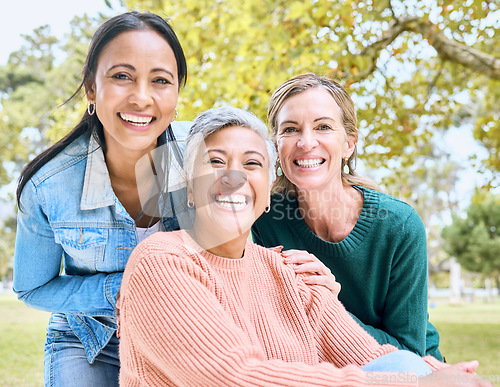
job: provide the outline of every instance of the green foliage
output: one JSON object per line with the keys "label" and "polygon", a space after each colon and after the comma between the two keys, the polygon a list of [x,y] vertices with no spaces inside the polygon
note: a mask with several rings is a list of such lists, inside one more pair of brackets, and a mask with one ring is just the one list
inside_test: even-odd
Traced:
{"label": "green foliage", "polygon": [[12,258],[14,254],[15,236],[16,227],[17,221],[15,217],[7,217],[1,222],[0,235],[0,281],[9,275],[12,271]]}
{"label": "green foliage", "polygon": [[7,184],[15,178],[27,161],[56,140],[64,136],[78,121],[81,116],[82,108],[81,103],[71,104],[58,107],[73,94],[80,82],[83,65],[91,36],[99,21],[84,16],[73,19],[71,26],[71,33],[60,42],[52,35],[48,26],[43,26],[34,30],[32,35],[24,36],[25,43],[21,49],[11,54],[6,65],[0,67],[0,135],[3,140],[0,144],[0,185]]}
{"label": "green foliage", "polygon": [[[499,169],[500,122],[497,107],[500,96],[499,80],[483,75],[483,68],[470,68],[458,64],[462,59],[440,51],[432,32],[450,38],[460,45],[498,56],[500,43],[494,37],[498,27],[498,5],[494,2],[463,0],[419,2],[358,0],[302,1],[256,0],[249,2],[233,0],[175,2],[164,0],[126,0],[125,4],[132,9],[146,9],[169,16],[186,52],[190,75],[187,88],[181,95],[180,118],[188,119],[208,108],[226,103],[249,109],[264,119],[270,92],[280,83],[291,76],[310,71],[328,75],[341,80],[353,96],[358,107],[359,122],[367,144],[361,155],[368,168],[385,168],[391,158],[402,172],[419,157],[426,157],[431,150],[430,140],[435,131],[473,123],[476,138],[482,142],[490,155],[483,168]],[[412,22],[404,23],[405,18],[415,18]]]}
{"label": "green foliage", "polygon": [[43,345],[45,337],[45,330],[50,314],[45,312],[26,307],[11,294],[0,294],[0,328],[0,363],[0,385],[7,387],[15,387],[19,386],[32,387],[43,386]]}
{"label": "green foliage", "polygon": [[500,273],[500,231],[498,228],[500,224],[500,196],[489,193],[482,192],[478,192],[467,211],[467,218],[462,218],[455,216],[451,225],[444,228],[442,234],[445,241],[445,249],[450,256],[456,257],[458,262],[466,269],[470,271],[482,273],[487,276],[491,276]]}
{"label": "green foliage", "polygon": [[498,362],[500,354],[500,303],[497,299],[495,303],[485,303],[478,299],[473,303],[466,303],[459,307],[447,305],[441,300],[433,300],[437,305],[429,310],[431,323],[436,327],[440,335],[440,351],[446,357],[446,361],[450,364],[463,361],[474,360],[479,360],[480,365],[477,371],[477,375],[491,375],[496,378],[489,381],[497,386],[500,381]]}

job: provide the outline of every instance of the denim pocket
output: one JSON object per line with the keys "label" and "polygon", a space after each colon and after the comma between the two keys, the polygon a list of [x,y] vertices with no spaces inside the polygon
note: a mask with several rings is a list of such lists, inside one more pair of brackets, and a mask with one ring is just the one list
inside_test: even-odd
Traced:
{"label": "denim pocket", "polygon": [[67,335],[69,334],[74,335],[73,331],[69,325],[65,315],[61,313],[52,313],[50,317],[49,322],[46,329],[48,336],[52,337],[62,335]]}
{"label": "denim pocket", "polygon": [[108,236],[108,229],[88,228],[81,227],[79,228],[59,228],[54,230],[56,242],[60,243],[65,252],[66,258],[66,269],[71,271],[73,266],[77,269],[85,269],[93,271],[106,269],[103,266],[104,254]]}

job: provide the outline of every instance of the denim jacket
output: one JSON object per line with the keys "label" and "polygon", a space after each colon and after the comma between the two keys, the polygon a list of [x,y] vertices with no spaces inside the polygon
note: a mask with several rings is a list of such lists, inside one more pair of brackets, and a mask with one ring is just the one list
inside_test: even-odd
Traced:
{"label": "denim jacket", "polygon": [[[66,318],[70,328],[84,345],[88,360],[91,364],[116,331],[116,319],[115,314],[116,296],[121,284],[122,274],[132,250],[137,244],[136,224],[114,194],[102,150],[91,135],[82,135],[46,164],[28,181],[23,190],[20,203],[22,210],[18,212],[18,218],[14,268],[14,291],[28,306],[52,312]],[[182,154],[191,122],[173,122],[171,126]],[[180,227],[170,205],[161,210],[162,223],[166,231]],[[179,200],[184,195],[186,190],[179,189]],[[173,192],[168,197],[172,201]],[[179,163],[174,167],[181,168]]]}

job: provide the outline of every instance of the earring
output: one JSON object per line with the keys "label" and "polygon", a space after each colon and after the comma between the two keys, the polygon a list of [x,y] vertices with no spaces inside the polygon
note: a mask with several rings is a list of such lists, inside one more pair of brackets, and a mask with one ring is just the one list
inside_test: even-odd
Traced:
{"label": "earring", "polygon": [[90,116],[94,115],[95,111],[96,111],[96,107],[95,103],[88,102],[90,103],[88,103],[88,107],[87,109],[88,113]]}
{"label": "earring", "polygon": [[189,201],[189,198],[187,201],[187,207],[190,208],[194,208],[194,202]]}
{"label": "earring", "polygon": [[278,177],[282,176],[283,174],[280,163],[280,161],[278,158],[277,163],[277,168],[276,173]]}
{"label": "earring", "polygon": [[267,205],[264,210],[265,213],[269,213],[270,211],[270,207],[271,206]]}
{"label": "earring", "polygon": [[178,116],[178,111],[176,107],[175,109],[175,115],[173,121],[175,121],[176,120]]}
{"label": "earring", "polygon": [[343,170],[344,174],[349,174],[350,172],[350,168],[348,162],[348,157],[345,157],[344,161],[344,165]]}

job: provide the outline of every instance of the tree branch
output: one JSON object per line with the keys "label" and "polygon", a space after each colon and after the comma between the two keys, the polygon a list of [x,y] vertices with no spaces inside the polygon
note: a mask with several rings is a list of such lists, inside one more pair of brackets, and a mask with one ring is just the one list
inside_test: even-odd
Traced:
{"label": "tree branch", "polygon": [[459,42],[449,39],[438,29],[432,23],[423,20],[419,20],[412,29],[415,32],[422,34],[435,49],[440,57],[444,60],[460,64],[465,67],[477,72],[481,73],[491,79],[500,80],[500,59],[491,55]]}
{"label": "tree branch", "polygon": [[403,17],[393,21],[381,39],[366,47],[361,53],[361,55],[369,56],[372,60],[372,64],[368,70],[356,78],[366,77],[376,70],[376,63],[381,51],[386,48],[403,32],[408,31],[421,34],[436,51],[439,57],[444,60],[459,64],[476,72],[481,73],[491,79],[500,80],[500,59],[487,53],[448,38],[433,24],[427,20],[421,19],[417,17]]}
{"label": "tree branch", "polygon": [[409,29],[408,25],[418,21],[418,17],[405,17],[407,18],[394,19],[390,24],[387,30],[379,40],[364,48],[360,54],[362,56],[367,56],[371,58],[371,64],[369,68],[354,78],[354,82],[361,81],[373,73],[376,68],[376,64],[382,50],[386,49],[400,34]]}

